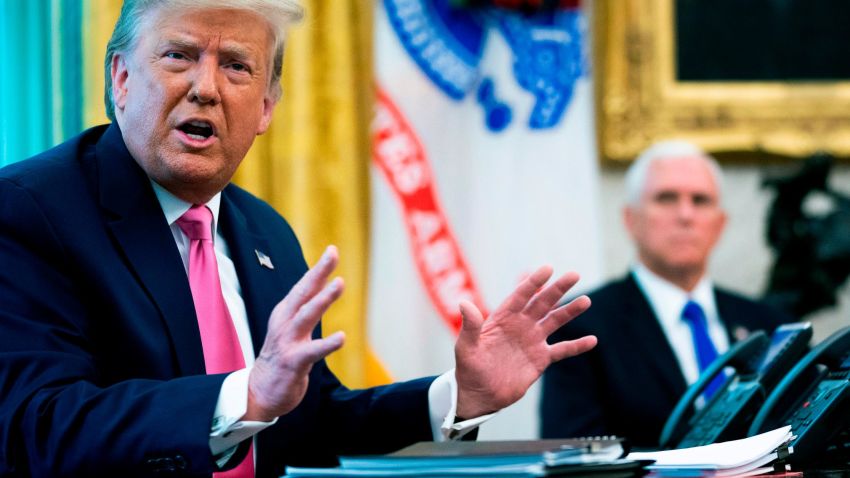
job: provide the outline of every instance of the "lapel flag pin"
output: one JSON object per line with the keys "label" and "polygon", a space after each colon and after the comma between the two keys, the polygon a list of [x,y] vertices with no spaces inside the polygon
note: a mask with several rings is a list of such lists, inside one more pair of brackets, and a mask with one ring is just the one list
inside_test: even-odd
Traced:
{"label": "lapel flag pin", "polygon": [[274,265],[273,265],[270,257],[264,253],[260,251],[255,249],[255,253],[257,257],[258,261],[260,265],[269,269],[272,270],[274,269]]}
{"label": "lapel flag pin", "polygon": [[751,332],[746,328],[742,326],[738,326],[733,329],[733,335],[736,341],[742,341],[748,338]]}

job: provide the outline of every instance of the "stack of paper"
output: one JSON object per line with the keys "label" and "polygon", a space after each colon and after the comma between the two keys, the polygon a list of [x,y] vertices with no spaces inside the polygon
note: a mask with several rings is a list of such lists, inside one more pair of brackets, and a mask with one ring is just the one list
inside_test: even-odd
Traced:
{"label": "stack of paper", "polygon": [[331,477],[355,477],[370,478],[393,477],[415,477],[419,478],[428,477],[483,477],[516,478],[533,478],[546,476],[542,465],[494,465],[492,466],[482,466],[473,468],[463,467],[385,468],[371,468],[365,469],[340,467],[334,468],[312,468],[286,467],[286,478]]}
{"label": "stack of paper", "polygon": [[773,471],[772,463],[784,458],[794,450],[787,446],[793,438],[790,425],[778,429],[748,438],[691,448],[654,452],[633,452],[628,455],[628,459],[641,460],[655,460],[654,464],[647,467],[655,476],[714,476],[718,477],[733,476],[751,476]]}

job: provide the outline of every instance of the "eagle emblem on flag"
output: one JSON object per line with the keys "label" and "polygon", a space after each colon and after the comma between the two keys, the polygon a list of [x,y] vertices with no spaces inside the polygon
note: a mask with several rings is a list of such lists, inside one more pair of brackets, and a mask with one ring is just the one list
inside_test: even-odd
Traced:
{"label": "eagle emblem on flag", "polygon": [[460,101],[473,92],[478,103],[484,111],[484,123],[490,131],[499,132],[508,127],[513,118],[513,107],[498,97],[499,86],[493,79],[482,76],[479,67],[489,35],[498,34],[507,42],[513,54],[513,77],[519,86],[535,99],[527,123],[529,129],[551,129],[561,121],[572,97],[575,81],[587,73],[588,64],[582,39],[586,29],[585,18],[577,8],[562,8],[525,14],[497,7],[472,8],[456,6],[449,0],[384,0],[385,8],[394,31],[406,51],[431,82],[450,98]]}

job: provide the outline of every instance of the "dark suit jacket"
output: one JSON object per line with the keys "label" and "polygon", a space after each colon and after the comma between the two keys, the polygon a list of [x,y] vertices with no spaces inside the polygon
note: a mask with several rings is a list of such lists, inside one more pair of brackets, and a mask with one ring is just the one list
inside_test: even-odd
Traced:
{"label": "dark suit jacket", "polygon": [[[589,294],[592,302],[590,309],[550,337],[550,342],[571,339],[590,334],[596,335],[599,340],[597,347],[588,353],[553,364],[544,374],[541,408],[541,433],[544,438],[605,435],[626,436],[635,447],[657,447],[662,427],[675,405],[686,390],[686,382],[674,354],[650,305],[630,273],[625,278],[612,282]],[[764,330],[770,333],[779,325],[793,320],[779,311],[720,289],[715,289],[715,297],[719,315],[733,340],[734,331],[742,327],[749,331]]]}
{"label": "dark suit jacket", "polygon": [[[66,477],[119,476],[210,476],[214,468],[208,442],[213,412],[224,375],[205,375],[202,349],[188,279],[170,231],[146,175],[129,155],[117,126],[95,128],[35,158],[0,170],[0,476]],[[320,361],[311,370],[308,390],[301,406],[258,435],[257,477],[279,476],[285,465],[333,465],[337,454],[387,452],[417,441],[431,439],[427,394],[432,378],[363,391],[347,390]],[[288,224],[268,205],[231,184],[223,191],[219,223],[237,269],[256,351],[261,350],[271,309],[307,270],[300,246]],[[255,249],[272,257],[274,271],[258,265]]]}

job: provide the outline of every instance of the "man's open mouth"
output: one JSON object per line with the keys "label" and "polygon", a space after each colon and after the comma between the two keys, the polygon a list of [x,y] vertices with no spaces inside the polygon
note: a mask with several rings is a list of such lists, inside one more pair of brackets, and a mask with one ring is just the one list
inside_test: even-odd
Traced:
{"label": "man's open mouth", "polygon": [[192,120],[184,123],[178,126],[178,129],[183,132],[192,139],[202,141],[214,135],[216,133],[209,122]]}

